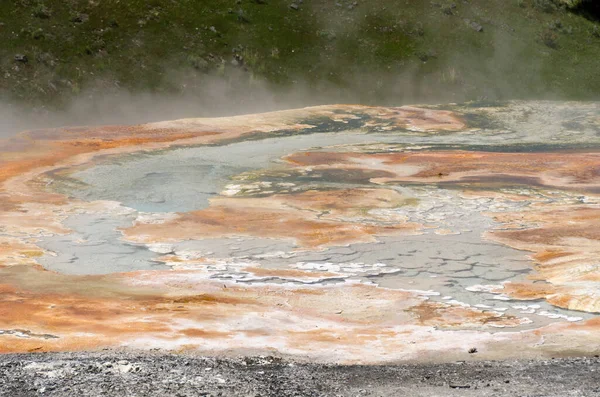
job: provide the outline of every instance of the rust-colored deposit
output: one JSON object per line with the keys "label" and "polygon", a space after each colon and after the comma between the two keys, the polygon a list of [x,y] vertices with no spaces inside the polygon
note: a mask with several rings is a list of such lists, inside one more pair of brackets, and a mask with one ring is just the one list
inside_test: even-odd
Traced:
{"label": "rust-colored deposit", "polygon": [[600,219],[600,207],[587,205],[556,205],[537,206],[529,211],[514,213],[495,214],[493,218],[506,225],[517,225],[514,230],[496,230],[487,234],[489,238],[519,249],[533,252],[536,273],[529,278],[546,282],[542,284],[520,283],[506,283],[501,291],[520,299],[545,299],[554,305],[569,309],[600,313],[600,230],[598,226]]}
{"label": "rust-colored deposit", "polygon": [[418,317],[418,323],[425,325],[433,326],[444,329],[459,328],[472,328],[481,329],[482,326],[488,326],[500,328],[507,327],[513,327],[523,323],[523,319],[513,316],[508,316],[490,311],[484,312],[480,310],[458,306],[451,306],[440,303],[430,302],[424,302],[419,305],[415,306],[410,310]]}
{"label": "rust-colored deposit", "polygon": [[[385,132],[389,141],[415,138],[416,143],[453,135],[475,139],[479,130],[472,129],[457,112],[421,107],[386,108],[339,105],[216,119],[189,119],[132,126],[51,129],[27,132],[0,142],[0,353],[37,351],[90,350],[107,347],[186,349],[210,353],[280,353],[322,362],[375,363],[409,360],[464,360],[474,346],[480,359],[600,353],[599,321],[568,318],[580,324],[527,318],[540,313],[532,308],[499,307],[458,301],[472,291],[495,292],[526,300],[543,299],[554,306],[600,313],[600,228],[600,208],[595,195],[600,192],[600,153],[594,150],[562,152],[511,153],[426,149],[364,153],[355,147],[343,152],[345,145],[290,154],[269,170],[260,170],[251,176],[265,177],[281,171],[280,180],[256,182],[257,189],[230,188],[211,199],[207,208],[184,213],[147,213],[128,208],[115,201],[82,201],[49,190],[54,179],[123,154],[195,145],[221,145],[251,139],[320,133],[330,125],[349,125],[348,130],[362,129],[364,143]],[[39,258],[54,256],[65,262],[82,259],[76,255],[104,242],[128,259],[143,250],[154,270],[80,276],[47,271],[40,264],[53,269]],[[509,246],[513,269],[508,273],[482,262]],[[492,290],[488,284],[466,289],[465,279],[485,276],[489,280],[514,280]],[[116,221],[95,241],[90,231],[101,217]],[[477,208],[481,229],[469,230],[469,208]],[[482,255],[460,247],[486,245]],[[447,240],[459,247],[448,255],[443,251]],[[454,288],[456,299],[433,289]],[[94,219],[88,222],[66,222],[83,215]],[[439,188],[452,187],[452,194],[437,195]],[[247,173],[236,181],[255,182]],[[463,199],[468,196],[482,199],[474,204]],[[527,264],[514,265],[520,253]],[[526,276],[530,262],[536,273]],[[386,257],[389,247],[400,248]],[[481,233],[494,224],[483,240]],[[115,233],[117,242],[106,242]],[[430,233],[436,221],[441,227]]]}
{"label": "rust-colored deposit", "polygon": [[552,152],[524,153],[473,152],[459,151],[442,151],[410,152],[394,153],[309,152],[296,153],[285,158],[289,163],[298,167],[309,167],[313,170],[364,170],[386,172],[387,176],[370,178],[372,182],[382,184],[404,182],[457,183],[488,186],[517,185],[566,188],[585,192],[596,193],[600,192],[600,153],[593,152],[577,153]]}
{"label": "rust-colored deposit", "polygon": [[[281,131],[309,131],[314,127],[309,121],[327,118],[338,123],[356,118],[355,112],[370,116],[370,125],[380,125],[434,132],[438,130],[455,131],[465,127],[464,122],[453,112],[411,107],[387,108],[356,106],[323,106],[296,110],[214,119],[188,119],[130,126],[118,126],[58,128],[23,132],[11,138],[0,140],[0,220],[1,230],[16,238],[34,237],[49,233],[65,234],[70,231],[61,224],[68,210],[90,208],[87,204],[70,202],[65,196],[46,190],[47,181],[43,177],[57,171],[92,164],[96,156],[120,154],[148,150],[157,150],[173,146],[225,143],[258,134],[264,135]],[[331,223],[323,225],[292,218],[288,222],[308,229],[302,239],[308,244],[318,244],[329,240],[352,241],[357,237],[372,233],[371,229],[356,232]],[[8,260],[0,261],[0,267],[27,261],[28,254],[23,254],[23,245],[32,243],[7,239],[3,243],[1,255]],[[219,209],[211,217],[219,218]],[[245,212],[245,216],[255,216],[252,212]],[[27,252],[40,252],[35,247]]]}
{"label": "rust-colored deposit", "polygon": [[[438,304],[431,310],[424,298],[409,292],[380,289],[371,286],[357,285],[341,288],[333,286],[310,289],[301,288],[224,286],[216,282],[194,283],[194,272],[148,272],[118,275],[77,277],[48,273],[25,266],[16,266],[1,270],[0,299],[0,352],[76,350],[115,346],[185,347],[205,350],[228,351],[232,339],[242,337],[246,346],[264,351],[276,349],[309,355],[312,346],[295,346],[296,335],[318,330],[331,336],[332,340],[326,354],[341,349],[337,354],[338,359],[351,360],[350,350],[360,351],[368,347],[382,350],[381,341],[401,349],[396,357],[415,355],[415,351],[402,351],[401,346],[408,344],[407,338],[419,338],[418,334],[426,331],[410,325],[416,314],[421,317],[423,312],[434,313],[419,321],[431,322],[440,316],[449,316],[464,324],[485,326],[494,315]],[[445,349],[444,336],[436,331],[429,336],[431,343],[430,350]],[[320,342],[323,336],[315,335],[314,341]],[[260,344],[253,338],[258,335],[262,336]],[[507,318],[504,323],[510,327],[512,319]]]}
{"label": "rust-colored deposit", "polygon": [[[364,170],[385,172],[389,176],[371,178],[371,182],[379,184],[415,183],[458,184],[468,187],[474,186],[488,190],[468,191],[470,197],[490,197],[519,202],[526,200],[531,201],[533,197],[514,194],[499,194],[494,190],[503,186],[521,186],[529,188],[557,188],[594,195],[600,191],[600,152],[575,152],[509,153],[453,151],[433,152],[408,152],[397,153],[305,152],[287,156],[286,160],[294,167],[308,168],[312,171],[327,172],[333,170]],[[569,203],[555,203],[539,202],[522,211],[490,214],[505,230],[496,230],[486,235],[491,239],[521,250],[534,252],[536,274],[530,278],[547,282],[543,284],[521,283],[507,283],[499,291],[521,299],[546,299],[550,304],[569,309],[600,313],[600,227],[600,208],[596,205]]]}
{"label": "rust-colored deposit", "polygon": [[374,241],[374,236],[380,236],[414,232],[419,225],[407,223],[394,223],[389,225],[365,222],[364,217],[356,218],[355,216],[373,208],[388,208],[403,205],[407,200],[395,191],[383,189],[365,189],[345,190],[311,191],[298,194],[279,194],[262,198],[220,198],[211,200],[209,208],[199,211],[185,213],[174,219],[161,223],[140,223],[124,230],[125,237],[132,241],[145,243],[238,236],[246,236],[294,240],[301,247],[312,248],[353,243]]}
{"label": "rust-colored deposit", "polygon": [[[395,127],[414,128],[425,131],[456,131],[465,127],[465,123],[453,112],[412,107],[385,108],[358,106],[325,106],[252,115],[212,119],[188,119],[131,126],[116,126],[68,128],[58,128],[25,132],[8,139],[0,140],[2,148],[0,155],[0,184],[12,178],[36,169],[55,166],[66,160],[83,154],[101,152],[110,153],[112,149],[124,148],[130,152],[171,146],[175,143],[180,144],[210,144],[234,140],[246,136],[280,131],[311,129],[310,120],[328,118],[334,121],[342,121],[356,117],[353,112],[359,112],[371,116],[373,125],[384,123]],[[3,199],[1,208],[10,209],[8,202]],[[4,192],[11,199],[10,192]]]}

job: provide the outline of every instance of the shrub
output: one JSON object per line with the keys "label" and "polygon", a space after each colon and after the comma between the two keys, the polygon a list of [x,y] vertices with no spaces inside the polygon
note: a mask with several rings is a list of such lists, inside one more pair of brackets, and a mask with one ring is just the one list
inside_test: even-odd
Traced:
{"label": "shrub", "polygon": [[51,13],[50,9],[46,7],[43,3],[39,3],[33,7],[33,13],[32,11],[33,16],[34,16],[41,19],[49,19],[51,15]]}
{"label": "shrub", "polygon": [[188,62],[193,68],[203,72],[207,72],[210,68],[210,65],[208,61],[202,57],[201,57],[197,55],[190,55],[188,58]]}
{"label": "shrub", "polygon": [[554,0],[557,4],[566,6],[566,7],[570,8],[574,8],[580,5],[583,1],[584,0]]}
{"label": "shrub", "polygon": [[555,1],[549,0],[534,0],[533,3],[534,7],[545,12],[550,13],[556,11],[557,9],[556,3],[553,2]]}
{"label": "shrub", "polygon": [[549,30],[546,30],[541,33],[540,38],[543,44],[544,44],[548,47],[553,49],[557,49],[558,47],[558,36],[553,31]]}
{"label": "shrub", "polygon": [[559,19],[555,19],[557,20],[551,21],[548,25],[549,29],[553,30],[554,31],[561,31],[561,30],[563,27],[562,23]]}

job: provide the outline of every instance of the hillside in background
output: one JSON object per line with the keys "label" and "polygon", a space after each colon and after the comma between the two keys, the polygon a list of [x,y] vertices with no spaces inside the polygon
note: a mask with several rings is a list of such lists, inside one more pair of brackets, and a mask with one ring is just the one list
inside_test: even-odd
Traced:
{"label": "hillside in background", "polygon": [[59,108],[78,95],[92,96],[123,92],[147,92],[172,95],[206,96],[208,87],[218,87],[223,95],[245,95],[257,87],[284,95],[302,91],[311,102],[358,102],[370,104],[533,98],[564,99],[598,99],[600,95],[600,27],[597,2],[570,0],[377,0],[201,0],[16,0],[0,2],[0,96],[7,102]]}

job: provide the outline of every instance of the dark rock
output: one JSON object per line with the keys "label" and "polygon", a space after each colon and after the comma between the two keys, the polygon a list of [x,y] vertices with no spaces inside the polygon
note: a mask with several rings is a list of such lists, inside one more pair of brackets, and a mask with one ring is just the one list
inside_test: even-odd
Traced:
{"label": "dark rock", "polygon": [[468,389],[472,386],[465,384],[455,384],[451,383],[450,385],[449,383],[449,387],[455,389]]}
{"label": "dark rock", "polygon": [[429,59],[433,58],[437,58],[437,54],[434,50],[430,50],[426,52],[419,52],[416,54],[419,59],[423,62],[427,62]]}
{"label": "dark rock", "polygon": [[81,13],[77,13],[71,18],[71,22],[76,23],[83,23],[88,21],[89,19],[89,15],[87,14]]}
{"label": "dark rock", "polygon": [[474,30],[478,32],[482,32],[483,30],[483,26],[474,21],[471,21],[469,24],[470,27]]}
{"label": "dark rock", "polygon": [[14,60],[17,62],[26,63],[28,63],[28,57],[26,55],[22,54],[17,54],[14,56]]}
{"label": "dark rock", "polygon": [[239,9],[237,12],[237,18],[239,22],[245,23],[249,23],[250,21],[246,16],[243,11],[244,10]]}

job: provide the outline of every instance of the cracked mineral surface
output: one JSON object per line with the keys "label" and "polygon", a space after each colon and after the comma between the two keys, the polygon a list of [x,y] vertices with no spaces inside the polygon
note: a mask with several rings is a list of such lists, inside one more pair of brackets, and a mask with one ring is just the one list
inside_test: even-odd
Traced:
{"label": "cracked mineral surface", "polygon": [[63,351],[115,348],[184,350],[214,355],[269,354],[326,363],[370,363],[554,357],[600,354],[600,168],[600,103],[509,102],[505,103],[385,108],[338,105],[216,119],[187,119],[142,125],[55,129],[24,132],[0,143],[0,352]]}

